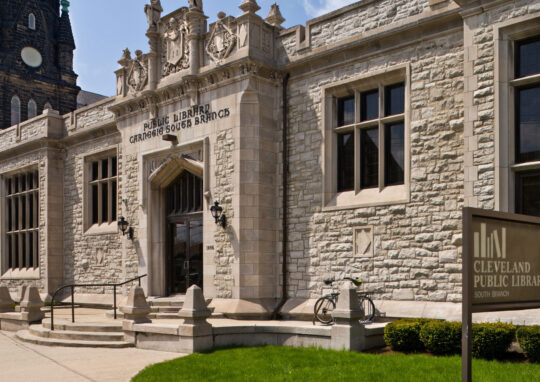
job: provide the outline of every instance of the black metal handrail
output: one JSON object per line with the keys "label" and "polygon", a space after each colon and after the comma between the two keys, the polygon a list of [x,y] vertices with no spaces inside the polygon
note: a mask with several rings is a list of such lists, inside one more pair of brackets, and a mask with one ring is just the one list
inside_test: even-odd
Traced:
{"label": "black metal handrail", "polygon": [[141,278],[148,276],[145,274],[120,283],[113,283],[91,284],[72,284],[63,286],[56,290],[53,295],[51,301],[51,331],[55,330],[54,329],[54,305],[55,299],[57,294],[64,289],[69,288],[71,289],[71,301],[72,319],[72,323],[76,322],[75,321],[74,300],[74,289],[77,287],[113,287],[113,299],[114,319],[117,320],[117,302],[116,293],[117,287],[122,286],[129,283],[134,281],[138,281],[140,287],[141,285]]}

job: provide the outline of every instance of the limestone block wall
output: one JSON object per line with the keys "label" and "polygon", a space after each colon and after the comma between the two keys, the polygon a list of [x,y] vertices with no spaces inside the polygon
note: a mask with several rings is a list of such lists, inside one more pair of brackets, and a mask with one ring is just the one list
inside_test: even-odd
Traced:
{"label": "limestone block wall", "polygon": [[309,21],[304,30],[294,27],[281,34],[282,55],[280,62],[293,61],[296,56],[301,55],[306,48],[314,50],[342,40],[353,35],[359,35],[384,26],[403,22],[408,18],[418,15],[430,9],[428,0],[367,0],[343,8]]}
{"label": "limestone block wall", "polygon": [[[461,209],[463,202],[463,41],[461,32],[453,32],[430,40],[419,40],[405,49],[395,49],[381,55],[305,75],[300,78],[291,77],[289,105],[290,184],[289,193],[289,293],[292,298],[316,298],[322,294],[325,278],[340,278],[344,276],[360,276],[365,282],[364,289],[375,292],[375,298],[403,300],[458,301],[461,295]],[[399,64],[407,64],[410,69],[410,117],[407,137],[410,141],[410,173],[405,175],[410,179],[410,202],[401,204],[377,205],[362,208],[325,210],[322,205],[322,169],[324,165],[321,155],[324,104],[321,86],[378,71]],[[372,226],[374,251],[372,257],[355,256],[353,248],[353,228]]]}
{"label": "limestone block wall", "polygon": [[[64,283],[103,283],[118,282],[136,275],[138,269],[132,265],[137,263],[137,257],[133,253],[131,244],[126,244],[125,240],[115,227],[105,232],[86,232],[84,221],[84,207],[85,203],[84,188],[85,157],[112,149],[118,149],[118,184],[123,186],[118,186],[118,197],[117,204],[119,208],[118,214],[123,213],[122,198],[131,197],[136,190],[137,186],[133,184],[136,178],[137,164],[132,158],[123,158],[118,145],[120,137],[118,132],[101,138],[89,140],[81,144],[72,146],[67,150],[65,158],[64,181]],[[94,288],[86,292],[95,293],[101,293],[102,289]],[[128,215],[126,219],[133,219],[135,215]],[[126,197],[122,194],[126,190]]]}
{"label": "limestone block wall", "polygon": [[[215,174],[211,174],[216,178],[214,193],[220,196],[220,203],[227,213],[227,218],[230,222],[234,217],[234,209],[232,208],[234,189],[234,182],[233,178],[235,169],[233,158],[236,143],[233,137],[233,128],[232,127],[221,130],[217,133],[215,142],[213,145],[213,154],[215,157]],[[234,283],[233,269],[233,265],[235,261],[235,250],[226,230],[218,229],[214,233],[215,247],[215,262],[216,272],[214,281],[214,285],[216,290],[216,297],[221,298],[232,298],[233,287]]]}
{"label": "limestone block wall", "polygon": [[102,124],[111,123],[114,119],[114,113],[113,113],[107,109],[114,101],[114,97],[111,97],[74,111],[64,116],[64,122],[67,135],[72,135],[85,129],[98,127],[104,125]]}
{"label": "limestone block wall", "polygon": [[[522,0],[520,1],[506,2],[497,6],[465,15],[465,34],[464,48],[466,53],[465,66],[466,89],[465,96],[466,107],[465,112],[465,200],[467,206],[490,209],[494,208],[513,211],[513,201],[503,192],[504,184],[500,186],[500,191],[496,187],[496,163],[500,163],[502,172],[507,171],[504,167],[509,165],[501,158],[505,156],[505,142],[497,142],[496,115],[498,111],[508,110],[509,106],[504,100],[496,97],[498,83],[496,81],[496,70],[502,63],[496,61],[495,30],[502,23],[519,25],[534,15],[540,16],[540,4],[534,0]],[[501,176],[500,182],[512,183],[506,176]],[[497,158],[497,144],[502,150]],[[501,60],[511,60],[511,57],[501,57]]]}

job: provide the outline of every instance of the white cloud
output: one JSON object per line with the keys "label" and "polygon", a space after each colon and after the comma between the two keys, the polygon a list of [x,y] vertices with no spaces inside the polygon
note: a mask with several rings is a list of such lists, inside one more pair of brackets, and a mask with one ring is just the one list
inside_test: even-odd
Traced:
{"label": "white cloud", "polygon": [[302,0],[307,14],[312,17],[316,17],[325,14],[353,3],[359,0]]}

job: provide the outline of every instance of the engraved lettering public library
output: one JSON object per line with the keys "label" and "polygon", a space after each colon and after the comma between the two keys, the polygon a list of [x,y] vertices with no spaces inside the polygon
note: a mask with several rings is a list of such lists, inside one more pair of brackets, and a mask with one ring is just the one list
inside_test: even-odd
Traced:
{"label": "engraved lettering public library", "polygon": [[[275,4],[265,19],[256,0],[239,0],[239,8],[220,13],[216,22],[208,23],[200,0],[164,16],[158,0],[146,5],[148,49],[119,52],[116,95],[70,112],[57,112],[55,101],[29,103],[27,94],[3,93],[0,100],[13,112],[0,132],[0,283],[15,292],[17,286],[35,284],[45,296],[64,284],[120,282],[145,273],[142,284],[148,296],[179,296],[192,284],[199,285],[215,310],[229,316],[269,317],[277,310],[287,317],[312,315],[313,302],[325,291],[325,278],[360,277],[382,312],[398,311],[405,305],[429,307],[456,306],[459,311],[462,294],[462,207],[467,206],[540,216],[540,3],[536,0],[364,0],[309,21],[305,25],[283,29],[284,16]],[[491,281],[513,283],[512,271],[527,264],[507,264],[502,255],[503,232],[496,239],[479,235],[478,248],[494,243],[474,267],[505,267],[509,278]],[[17,59],[35,70],[51,63],[30,45]],[[104,287],[78,291],[80,302],[110,301],[112,291]],[[38,27],[42,19],[22,15],[18,28]],[[125,236],[119,228],[118,220],[125,222]]]}

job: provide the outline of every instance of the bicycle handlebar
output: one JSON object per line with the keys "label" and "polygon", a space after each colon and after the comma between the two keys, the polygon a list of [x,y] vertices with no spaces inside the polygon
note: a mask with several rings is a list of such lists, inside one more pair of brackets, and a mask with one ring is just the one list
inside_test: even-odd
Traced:
{"label": "bicycle handlebar", "polygon": [[[358,287],[362,284],[362,280],[358,278],[356,279],[354,279],[350,277],[344,277],[343,280],[347,280],[351,281],[354,285]],[[332,285],[332,283],[336,280],[330,279],[324,280],[324,282],[327,285]]]}

